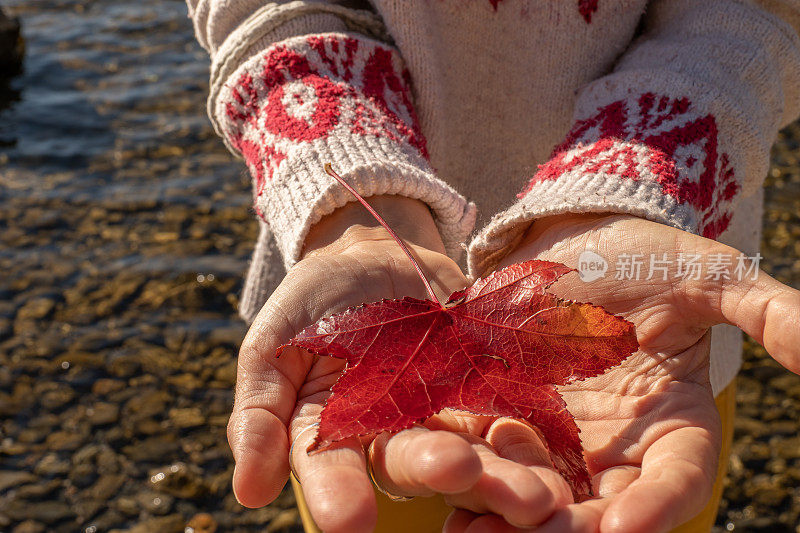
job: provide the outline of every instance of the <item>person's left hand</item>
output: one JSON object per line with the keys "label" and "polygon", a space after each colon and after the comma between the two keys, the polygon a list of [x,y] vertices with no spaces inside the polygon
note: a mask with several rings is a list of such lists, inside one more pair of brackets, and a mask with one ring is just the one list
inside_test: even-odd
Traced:
{"label": "person's left hand", "polygon": [[[620,365],[599,376],[559,388],[579,427],[588,465],[598,498],[560,508],[536,531],[568,532],[600,531],[631,532],[669,531],[699,513],[710,497],[716,474],[722,432],[709,381],[710,326],[720,323],[735,324],[763,345],[776,360],[793,372],[800,372],[800,293],[758,270],[754,279],[733,274],[740,252],[720,243],[633,216],[563,215],[536,222],[520,245],[504,259],[500,267],[532,259],[557,261],[575,267],[581,251],[593,250],[614,266],[623,254],[639,254],[644,262],[640,279],[616,279],[612,270],[599,280],[583,283],[577,273],[567,274],[550,289],[559,296],[598,305],[635,323],[640,349]],[[518,531],[499,516],[469,510],[454,510],[445,526],[446,533]],[[729,279],[714,279],[704,269],[699,280],[686,279],[676,272],[678,254],[699,254],[706,264],[720,258],[729,258]],[[673,260],[664,281],[662,271],[647,279],[650,254]]]}

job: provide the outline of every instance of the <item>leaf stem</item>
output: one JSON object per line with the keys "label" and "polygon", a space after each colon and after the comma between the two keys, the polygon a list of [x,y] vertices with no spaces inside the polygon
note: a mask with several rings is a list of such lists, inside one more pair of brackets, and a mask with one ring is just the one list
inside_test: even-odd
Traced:
{"label": "leaf stem", "polygon": [[409,258],[423,283],[431,299],[439,305],[443,310],[445,308],[435,294],[429,282],[425,276],[420,266],[405,243],[399,237],[386,222],[370,205],[364,198],[341,177],[333,170],[330,163],[325,163],[324,168],[326,173],[335,179],[351,193],[389,233]]}

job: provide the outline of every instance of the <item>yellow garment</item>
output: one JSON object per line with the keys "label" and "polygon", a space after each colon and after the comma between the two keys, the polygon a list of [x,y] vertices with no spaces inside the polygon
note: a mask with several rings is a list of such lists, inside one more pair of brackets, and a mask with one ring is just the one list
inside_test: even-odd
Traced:
{"label": "yellow garment", "polygon": [[[406,533],[410,531],[417,533],[441,533],[442,525],[452,509],[446,505],[441,495],[429,498],[418,498],[404,502],[394,502],[376,490],[376,497],[378,509],[378,523],[375,533]],[[707,533],[715,523],[719,502],[722,495],[724,478],[726,474],[733,433],[735,406],[735,380],[716,397],[716,405],[720,413],[722,424],[723,438],[717,475],[711,499],[702,512],[693,519],[677,528],[671,533]],[[320,533],[319,528],[314,524],[297,480],[292,475],[292,483],[298,506],[306,533]]]}

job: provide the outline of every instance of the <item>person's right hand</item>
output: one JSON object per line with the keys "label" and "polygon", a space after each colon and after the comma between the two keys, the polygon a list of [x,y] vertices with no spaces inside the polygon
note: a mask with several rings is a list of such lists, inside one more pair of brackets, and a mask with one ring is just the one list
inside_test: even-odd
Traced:
{"label": "person's right hand", "polygon": [[[330,389],[344,368],[344,360],[315,356],[295,347],[286,348],[279,359],[275,356],[277,348],[316,320],[358,304],[406,296],[429,298],[413,266],[394,240],[355,202],[340,209],[314,226],[305,242],[304,257],[290,271],[260,311],[243,342],[239,356],[235,403],[227,433],[236,464],[232,483],[237,499],[248,508],[266,505],[279,494],[289,475],[289,444],[295,441],[293,462],[312,514],[320,527],[327,532],[371,531],[377,518],[373,488],[365,468],[365,459],[361,442],[353,437],[323,452],[310,455],[304,453],[316,433],[312,425],[317,422]],[[444,298],[467,283],[459,267],[446,254],[428,207],[418,201],[397,197],[372,197],[369,201],[411,248],[438,296]],[[471,486],[479,475],[480,463],[468,443],[455,435],[435,431],[439,438],[425,445],[448,450],[453,474],[443,486],[458,491]]]}

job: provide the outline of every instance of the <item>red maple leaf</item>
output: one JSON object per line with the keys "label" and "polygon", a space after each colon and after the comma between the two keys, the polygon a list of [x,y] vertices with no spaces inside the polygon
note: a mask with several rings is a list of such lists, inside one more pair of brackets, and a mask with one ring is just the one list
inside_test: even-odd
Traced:
{"label": "red maple leaf", "polygon": [[590,483],[576,424],[555,387],[600,374],[616,365],[638,348],[633,325],[593,305],[565,301],[545,292],[547,287],[570,269],[561,264],[534,260],[505,268],[452,295],[444,307],[435,301],[406,298],[367,304],[324,319],[307,328],[288,343],[315,353],[347,360],[347,369],[334,386],[324,409],[312,451],[348,437],[406,429],[447,407],[483,415],[515,417],[526,421],[539,429],[545,437],[553,463],[572,485],[576,495],[590,495]]}
{"label": "red maple leaf", "polygon": [[544,290],[571,269],[559,263],[535,260],[509,266],[481,279],[467,289],[453,293],[444,306],[429,290],[433,300],[406,298],[365,304],[323,319],[305,329],[278,350],[290,344],[317,354],[345,359],[347,364],[322,412],[317,435],[309,451],[321,448],[346,438],[408,428],[447,407],[482,415],[515,417],[539,428],[545,439],[554,465],[570,483],[577,498],[591,495],[591,484],[575,422],[555,387],[599,374],[622,361],[638,348],[633,325],[595,305],[562,300]]}

